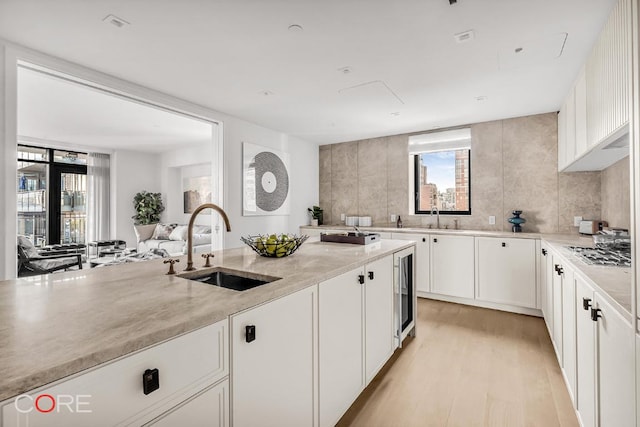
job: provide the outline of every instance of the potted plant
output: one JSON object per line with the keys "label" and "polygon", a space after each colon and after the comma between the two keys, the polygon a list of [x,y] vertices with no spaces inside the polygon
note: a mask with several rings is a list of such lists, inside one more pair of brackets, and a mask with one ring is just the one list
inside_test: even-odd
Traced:
{"label": "potted plant", "polygon": [[316,226],[319,225],[323,225],[323,210],[318,206],[313,206],[312,208],[308,208],[309,213],[311,214],[312,220],[312,225]]}
{"label": "potted plant", "polygon": [[135,225],[146,225],[160,222],[161,213],[165,210],[162,200],[161,193],[153,193],[145,191],[137,193],[134,197],[133,202],[136,213],[133,217]]}

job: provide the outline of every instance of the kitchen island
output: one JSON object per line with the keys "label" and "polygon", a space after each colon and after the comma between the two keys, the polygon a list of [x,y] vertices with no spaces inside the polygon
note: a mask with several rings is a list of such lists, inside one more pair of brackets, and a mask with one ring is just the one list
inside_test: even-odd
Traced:
{"label": "kitchen island", "polygon": [[[386,240],[375,245],[363,246],[321,243],[310,239],[294,255],[284,258],[262,258],[246,247],[215,252],[213,266],[257,275],[282,278],[242,293],[165,274],[169,267],[158,260],[0,282],[0,400],[4,400],[58,381],[105,363],[182,335],[227,320],[232,315],[300,291],[364,266],[413,246],[413,242]],[[179,273],[186,260],[183,256],[176,266]]]}

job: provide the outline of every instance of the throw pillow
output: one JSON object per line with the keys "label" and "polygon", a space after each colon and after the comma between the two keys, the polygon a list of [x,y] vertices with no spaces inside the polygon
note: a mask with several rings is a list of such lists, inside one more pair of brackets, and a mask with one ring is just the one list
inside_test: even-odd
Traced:
{"label": "throw pillow", "polygon": [[168,224],[158,223],[155,229],[153,234],[152,239],[157,240],[170,240],[170,235],[173,230],[176,226],[176,224]]}
{"label": "throw pillow", "polygon": [[184,225],[177,225],[179,226],[175,227],[169,236],[170,241],[171,240],[178,241],[185,241],[187,240],[187,236],[188,226]]}
{"label": "throw pillow", "polygon": [[199,245],[210,244],[211,242],[211,238],[212,238],[211,234],[194,234],[193,237],[193,245],[195,246]]}
{"label": "throw pillow", "polygon": [[37,250],[33,244],[29,239],[24,236],[18,236],[17,241],[18,239],[18,244],[24,251],[27,257],[31,258],[40,256]]}

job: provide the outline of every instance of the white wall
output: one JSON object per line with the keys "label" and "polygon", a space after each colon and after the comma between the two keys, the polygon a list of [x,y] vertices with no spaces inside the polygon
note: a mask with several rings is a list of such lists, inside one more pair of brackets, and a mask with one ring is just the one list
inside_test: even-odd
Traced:
{"label": "white wall", "polygon": [[[240,235],[272,233],[299,233],[298,226],[308,224],[307,207],[318,204],[319,154],[318,145],[295,138],[283,133],[275,131],[234,118],[230,118],[224,121],[224,195],[224,207],[230,218],[232,231],[225,235],[225,248],[242,246]],[[290,154],[290,216],[242,216],[242,142],[250,143],[284,151]]]}
{"label": "white wall", "polygon": [[110,231],[112,239],[119,239],[127,241],[127,247],[136,247],[136,240],[132,216],[136,214],[133,205],[133,199],[136,193],[145,190],[151,192],[161,192],[161,182],[160,155],[133,151],[117,150],[111,157],[111,224]]}
{"label": "white wall", "polygon": [[[315,144],[176,98],[131,83],[54,57],[0,40],[0,176],[4,182],[0,186],[0,200],[6,208],[0,210],[0,280],[15,277],[16,261],[16,210],[15,177],[16,169],[15,154],[16,110],[15,59],[20,58],[59,70],[170,108],[195,114],[208,120],[222,122],[224,129],[224,196],[222,205],[229,216],[232,228],[232,233],[225,233],[224,241],[227,248],[241,246],[240,235],[257,233],[286,232],[297,233],[299,225],[306,224],[308,220],[306,208],[318,202],[318,148]],[[287,216],[242,217],[242,142],[248,142],[289,152],[291,161],[290,180],[291,214]],[[111,222],[112,237],[126,240],[129,246],[135,246],[135,234],[132,227],[132,197],[141,189],[164,192],[162,181],[164,177],[158,166],[162,159],[158,158],[155,162],[142,162],[143,158],[148,160],[152,155],[145,153],[120,152],[114,154],[112,159],[114,202],[114,217]],[[205,157],[217,165],[217,152],[211,152]],[[171,183],[176,184],[175,175]],[[217,134],[214,128],[214,141]]]}

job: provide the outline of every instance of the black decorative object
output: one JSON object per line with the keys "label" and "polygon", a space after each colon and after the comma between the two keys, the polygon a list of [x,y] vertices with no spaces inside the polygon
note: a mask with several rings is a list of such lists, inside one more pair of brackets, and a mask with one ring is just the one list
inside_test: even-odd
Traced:
{"label": "black decorative object", "polygon": [[519,210],[514,210],[512,213],[514,216],[508,219],[508,222],[512,224],[512,231],[515,232],[522,232],[522,229],[521,224],[524,224],[527,220],[523,218],[519,218],[523,211]]}

